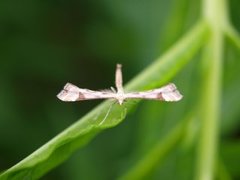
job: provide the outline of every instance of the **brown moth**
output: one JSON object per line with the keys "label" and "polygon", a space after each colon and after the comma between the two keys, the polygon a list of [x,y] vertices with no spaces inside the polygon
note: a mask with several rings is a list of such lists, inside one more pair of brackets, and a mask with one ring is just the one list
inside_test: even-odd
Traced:
{"label": "brown moth", "polygon": [[115,99],[121,105],[123,104],[124,100],[129,99],[148,99],[152,100],[173,101],[177,101],[181,100],[183,96],[182,96],[173,83],[170,83],[160,88],[149,90],[148,91],[136,92],[125,93],[122,84],[122,75],[121,64],[117,64],[116,69],[115,79],[116,91],[113,87],[111,90],[105,91],[95,91],[87,89],[80,88],[70,83],[66,84],[63,89],[57,96],[60,100],[65,101],[80,101],[84,100],[101,99]]}

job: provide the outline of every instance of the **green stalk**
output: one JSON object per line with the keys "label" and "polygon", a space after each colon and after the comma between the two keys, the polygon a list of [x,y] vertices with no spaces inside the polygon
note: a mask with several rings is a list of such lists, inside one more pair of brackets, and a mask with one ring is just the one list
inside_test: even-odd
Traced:
{"label": "green stalk", "polygon": [[203,0],[203,17],[206,19],[210,26],[211,31],[211,35],[208,42],[206,47],[203,53],[203,59],[202,74],[203,78],[201,102],[200,107],[200,117],[202,125],[200,134],[200,138],[198,150],[197,171],[195,179],[200,180],[209,180],[214,179],[214,167],[216,159],[218,143],[219,127],[220,112],[221,96],[221,83],[222,71],[223,49],[223,26],[226,20],[226,8],[224,0]]}

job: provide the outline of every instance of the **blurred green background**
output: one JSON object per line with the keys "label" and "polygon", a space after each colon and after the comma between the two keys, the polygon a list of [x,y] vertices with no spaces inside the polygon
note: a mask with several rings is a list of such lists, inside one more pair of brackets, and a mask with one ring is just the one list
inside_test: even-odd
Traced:
{"label": "blurred green background", "polygon": [[[100,101],[89,101],[73,103],[64,103],[58,100],[56,95],[67,81],[84,88],[95,89],[105,89],[114,85],[115,63],[123,63],[123,74],[125,83],[129,80],[163,53],[199,19],[201,10],[200,1],[180,0],[172,0],[168,1],[160,0],[118,0],[114,1],[108,0],[66,1],[62,0],[34,1],[25,0],[21,1],[14,1],[1,0],[0,5],[0,145],[0,170],[4,170],[14,165],[66,128],[97,105]],[[188,108],[196,104],[195,100],[199,87],[198,67],[200,54],[184,68],[174,81],[185,96],[184,100],[177,105],[154,102],[142,102],[135,111],[128,115],[124,122],[117,127],[104,131],[85,147],[78,151],[68,160],[43,177],[43,179],[86,179],[90,180],[99,179],[114,179],[119,176],[130,167],[178,121],[180,117],[184,117],[188,112]],[[227,168],[234,179],[240,179],[240,126],[240,83],[239,79],[240,65],[240,52],[226,41],[225,46],[224,75],[223,80],[223,98],[221,119],[222,125],[220,151]],[[148,179],[190,179],[193,173],[194,147],[182,152],[184,148],[174,150],[158,168],[150,175]],[[228,2],[231,20],[236,28],[240,31],[240,1],[232,0]]]}

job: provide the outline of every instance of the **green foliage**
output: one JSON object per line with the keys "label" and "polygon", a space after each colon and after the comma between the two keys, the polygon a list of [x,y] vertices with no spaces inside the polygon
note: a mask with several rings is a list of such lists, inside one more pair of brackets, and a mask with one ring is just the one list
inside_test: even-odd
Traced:
{"label": "green foliage", "polygon": [[[91,162],[84,161],[82,168],[86,165],[92,168],[91,170],[100,174],[95,176],[88,173],[89,177],[79,176],[72,177],[72,179],[84,178],[93,179],[109,179],[116,178],[133,180],[134,179],[185,179],[208,180],[216,178],[221,179],[231,179],[231,177],[240,177],[236,164],[232,165],[236,160],[230,155],[239,156],[239,143],[224,141],[223,144],[220,135],[231,136],[238,124],[239,110],[236,99],[238,95],[236,89],[240,89],[237,76],[239,66],[229,64],[224,65],[226,59],[232,59],[233,64],[240,53],[240,36],[230,21],[226,0],[203,0],[201,17],[196,17],[198,22],[188,30],[178,21],[183,21],[182,18],[192,16],[186,13],[185,9],[198,8],[189,1],[182,0],[177,3],[171,16],[171,21],[167,22],[170,31],[161,37],[164,44],[160,47],[164,49],[171,44],[170,48],[151,64],[132,79],[124,88],[128,91],[145,90],[158,87],[165,84],[175,78],[183,92],[184,100],[179,103],[161,104],[154,102],[145,103],[136,110],[139,101],[132,102],[128,101],[121,106],[110,101],[105,101],[99,105],[34,152],[18,163],[5,171],[0,175],[0,179],[37,179],[43,176],[54,168],[66,161],[71,160],[71,156],[79,149],[86,146],[96,136],[101,136],[103,131],[119,125],[125,119],[127,114],[132,115],[132,120],[139,121],[134,123],[138,127],[130,131],[135,131],[134,146],[125,146],[129,155],[118,159],[122,166],[112,175],[110,170],[95,167]],[[100,45],[98,50],[90,49],[96,56],[111,57]],[[109,155],[98,148],[95,152],[97,157]],[[225,102],[230,106],[234,101],[235,108],[224,107]],[[189,18],[185,26],[190,26],[192,19]],[[106,113],[112,105],[111,111],[105,120]],[[111,2],[104,1],[104,5],[112,6]],[[56,72],[56,77],[62,77],[61,73]],[[132,11],[125,11],[133,17]],[[118,142],[114,136],[111,142]],[[122,47],[112,47],[113,51]],[[65,67],[63,63],[58,69]],[[119,132],[120,137],[125,132]],[[138,14],[136,10],[136,23]],[[112,147],[108,147],[107,149],[111,151]],[[228,50],[225,56],[225,49]],[[224,148],[219,152],[220,147]],[[63,118],[59,116],[59,121]],[[92,36],[89,40],[90,44]],[[134,110],[138,112],[134,114]],[[102,31],[99,31],[100,36]],[[73,172],[78,172],[78,169]]]}
{"label": "green foliage", "polygon": [[[106,120],[104,118],[111,104],[109,101],[100,105],[93,110],[46,144],[15,166],[4,173],[1,178],[19,179],[28,177],[35,179],[39,177],[46,172],[63,161],[77,149],[84,144],[98,132],[103,129],[115,126],[123,120],[127,111],[131,110],[132,106],[137,105],[132,103],[125,103],[123,107],[116,104],[113,107]],[[178,43],[164,56],[158,60],[128,84],[126,88],[129,90],[153,88],[162,85],[175,75],[192,57],[196,51],[200,48],[204,41],[207,31],[204,23],[200,23],[197,27]],[[157,77],[164,74],[165,78],[160,81]]]}

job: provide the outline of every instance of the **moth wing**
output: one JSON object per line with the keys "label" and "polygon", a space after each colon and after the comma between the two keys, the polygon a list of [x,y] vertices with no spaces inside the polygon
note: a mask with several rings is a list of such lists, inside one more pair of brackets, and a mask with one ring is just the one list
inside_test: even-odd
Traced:
{"label": "moth wing", "polygon": [[63,89],[57,96],[60,100],[65,101],[79,101],[86,100],[97,99],[101,99],[114,98],[116,94],[111,91],[94,91],[87,89],[83,89],[76,86],[70,83],[67,83],[64,87]]}
{"label": "moth wing", "polygon": [[175,85],[176,84],[171,83],[167,85],[157,89],[155,89],[148,91],[138,92],[128,93],[126,94],[126,98],[132,98],[143,99],[147,99],[167,101],[177,101],[181,100],[183,96],[181,94],[177,89]]}

